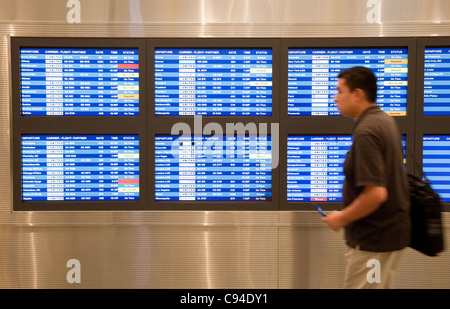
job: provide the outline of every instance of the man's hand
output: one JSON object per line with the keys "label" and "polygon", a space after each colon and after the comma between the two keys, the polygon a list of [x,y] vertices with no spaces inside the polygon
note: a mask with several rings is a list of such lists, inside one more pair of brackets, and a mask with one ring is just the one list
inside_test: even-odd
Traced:
{"label": "man's hand", "polygon": [[322,217],[322,221],[328,224],[332,230],[337,231],[344,227],[347,223],[341,211],[332,211],[326,216]]}

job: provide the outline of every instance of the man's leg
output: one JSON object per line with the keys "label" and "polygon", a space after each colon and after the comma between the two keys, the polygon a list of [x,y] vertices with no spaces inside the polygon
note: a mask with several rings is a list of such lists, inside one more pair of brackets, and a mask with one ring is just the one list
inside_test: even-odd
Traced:
{"label": "man's leg", "polygon": [[371,289],[381,289],[390,288],[394,276],[396,268],[403,252],[402,250],[387,252],[372,252],[359,250],[359,248],[355,248],[347,247],[346,257],[347,261],[347,266],[345,274],[344,288],[351,289],[360,289],[364,288]]}

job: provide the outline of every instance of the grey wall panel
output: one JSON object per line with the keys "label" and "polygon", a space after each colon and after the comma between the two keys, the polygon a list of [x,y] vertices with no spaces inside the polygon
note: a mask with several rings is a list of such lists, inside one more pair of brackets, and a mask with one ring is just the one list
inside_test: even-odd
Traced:
{"label": "grey wall panel", "polygon": [[[197,215],[176,218],[172,215],[160,215],[159,219],[168,219],[173,222],[166,223],[137,223],[138,219],[130,224],[68,224],[0,225],[0,247],[2,251],[2,257],[0,261],[0,288],[278,288],[278,248],[277,225],[269,222],[277,219],[275,214],[270,215],[254,216],[250,220],[226,219],[229,215],[236,217],[242,213],[226,214],[214,214],[215,219],[209,219],[199,212]],[[80,263],[80,283],[69,283],[65,277],[72,267],[65,266],[70,259],[77,259]],[[194,218],[193,222],[189,222],[189,217]],[[199,223],[202,219],[209,223]]]}
{"label": "grey wall panel", "polygon": [[192,37],[337,37],[360,36],[439,36],[450,35],[450,8],[447,0],[341,0],[249,0],[243,1],[231,0],[175,0],[157,1],[129,0],[125,1],[103,0],[93,1],[77,0],[79,11],[79,23],[70,23],[75,5],[65,6],[70,1],[50,0],[18,0],[3,2],[0,12],[0,22],[7,27],[10,35],[39,35],[48,36],[62,34],[69,36],[101,36],[106,34],[113,36]]}
{"label": "grey wall panel", "polygon": [[[345,267],[343,233],[332,231],[322,224],[316,212],[275,212],[271,214],[230,212],[226,214],[218,213],[206,223],[206,217],[202,214],[188,216],[184,222],[192,222],[183,225],[181,216],[165,215],[158,218],[173,219],[172,223],[145,223],[134,220],[132,224],[127,223],[107,224],[90,223],[84,224],[1,224],[0,229],[0,246],[2,253],[0,264],[0,288],[203,288],[254,288],[341,289]],[[450,258],[448,249],[437,257],[429,257],[407,248],[402,257],[394,282],[394,288],[411,289],[449,289],[450,285],[448,262]],[[72,259],[79,259],[81,283],[68,283],[66,277],[71,268],[65,265]],[[450,247],[450,216],[445,212],[446,247]],[[242,215],[249,217],[243,220],[236,219]]]}

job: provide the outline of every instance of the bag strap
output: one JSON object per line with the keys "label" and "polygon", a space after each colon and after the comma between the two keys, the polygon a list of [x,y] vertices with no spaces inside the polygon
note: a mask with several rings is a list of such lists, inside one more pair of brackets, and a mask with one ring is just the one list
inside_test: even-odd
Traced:
{"label": "bag strap", "polygon": [[423,161],[422,164],[422,168],[420,168],[420,166],[418,162],[416,162],[416,170],[421,170],[422,177],[421,178],[419,176],[419,179],[421,179],[424,183],[429,184],[430,184],[430,181],[426,176],[423,170]]}

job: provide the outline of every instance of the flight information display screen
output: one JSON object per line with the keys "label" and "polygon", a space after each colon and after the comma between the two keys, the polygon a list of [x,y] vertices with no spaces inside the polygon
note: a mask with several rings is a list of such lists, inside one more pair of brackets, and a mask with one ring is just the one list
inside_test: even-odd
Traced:
{"label": "flight information display screen", "polygon": [[408,48],[384,48],[320,49],[289,49],[288,54],[288,116],[335,116],[340,115],[334,100],[339,72],[344,69],[356,66],[362,66],[370,68],[376,76],[378,82],[377,103],[384,111],[393,116],[406,116],[407,112],[408,55]]}
{"label": "flight information display screen", "polygon": [[88,201],[139,200],[139,135],[22,135],[22,201]]}
{"label": "flight information display screen", "polygon": [[287,201],[304,201],[308,202],[315,201],[342,201],[342,189],[343,181],[345,177],[343,173],[343,164],[345,160],[346,154],[350,149],[352,144],[352,136],[329,136],[304,135],[300,136],[288,136],[287,167]]}
{"label": "flight information display screen", "polygon": [[155,49],[155,115],[198,115],[221,116],[270,116],[272,112],[272,49]]}
{"label": "flight information display screen", "polygon": [[423,137],[423,173],[430,181],[431,186],[439,195],[443,202],[450,202],[450,135],[427,135]]}
{"label": "flight information display screen", "polygon": [[424,116],[450,116],[450,48],[438,48],[434,47],[432,48],[425,48],[424,73]]}
{"label": "flight information display screen", "polygon": [[186,136],[156,135],[155,140],[155,200],[160,201],[270,201],[272,194],[271,140],[270,136]]}
{"label": "flight information display screen", "polygon": [[[343,166],[347,153],[351,148],[353,136],[309,135],[294,136],[288,136],[287,167],[287,201],[294,201],[317,202],[338,202],[342,201],[342,189],[345,176],[343,172]],[[404,157],[406,159],[406,136],[402,135],[402,142]]]}
{"label": "flight information display screen", "polygon": [[137,49],[105,49],[51,48],[20,48],[21,107],[21,114],[25,116],[139,116],[139,57]]}

